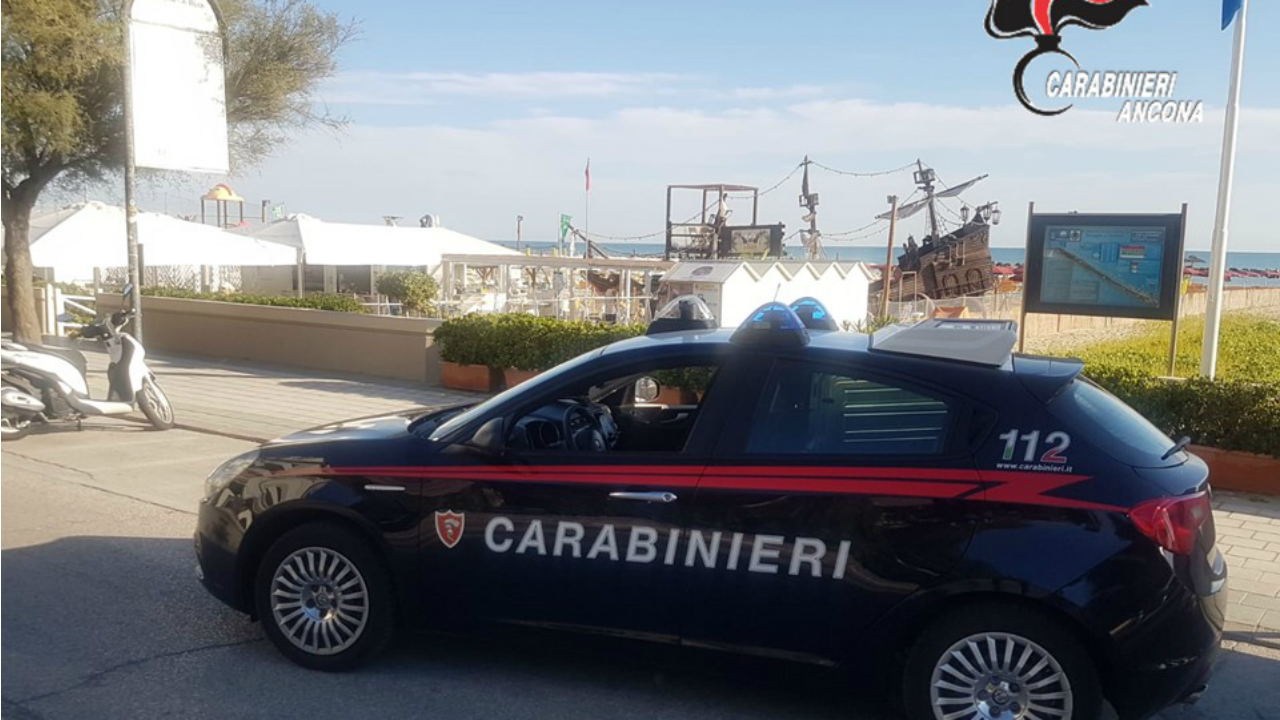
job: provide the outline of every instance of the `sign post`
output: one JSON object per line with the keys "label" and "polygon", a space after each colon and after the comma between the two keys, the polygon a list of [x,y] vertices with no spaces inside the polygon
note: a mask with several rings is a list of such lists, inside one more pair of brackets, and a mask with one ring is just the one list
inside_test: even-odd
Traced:
{"label": "sign post", "polygon": [[125,0],[123,15],[127,20],[124,60],[125,191],[129,276],[134,291],[130,297],[134,334],[141,340],[141,267],[137,229],[136,176],[139,167],[186,172],[227,173],[229,169],[226,116],[225,75],[226,40],[223,21],[215,0]]}
{"label": "sign post", "polygon": [[1175,334],[1182,279],[1182,256],[1187,208],[1184,203],[1180,214],[1034,214],[1034,203],[1029,207],[1022,321],[1028,313],[1043,313],[1167,320],[1173,321]]}

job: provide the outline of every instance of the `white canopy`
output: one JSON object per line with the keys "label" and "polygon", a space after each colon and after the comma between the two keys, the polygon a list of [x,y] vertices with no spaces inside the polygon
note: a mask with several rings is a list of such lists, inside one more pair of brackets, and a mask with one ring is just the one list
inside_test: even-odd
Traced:
{"label": "white canopy", "polygon": [[251,237],[304,249],[306,263],[314,265],[438,266],[444,254],[499,255],[519,255],[515,250],[455,231],[440,227],[422,228],[328,222],[303,214],[297,214],[247,233]]}
{"label": "white canopy", "polygon": [[[123,208],[93,201],[36,217],[29,223],[32,260],[35,267],[52,267],[59,279],[87,279],[92,277],[94,268],[126,267],[127,261],[125,213]],[[143,212],[138,214],[138,237],[143,249],[143,263],[148,266],[175,265],[208,265],[275,266],[297,264],[297,253],[293,247],[225,231],[216,227],[183,220],[157,213]]]}

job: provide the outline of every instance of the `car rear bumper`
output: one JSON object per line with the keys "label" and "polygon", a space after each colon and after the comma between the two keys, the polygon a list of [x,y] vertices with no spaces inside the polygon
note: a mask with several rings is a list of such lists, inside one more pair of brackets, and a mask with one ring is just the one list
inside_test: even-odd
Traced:
{"label": "car rear bumper", "polygon": [[1128,637],[1120,649],[1111,686],[1110,699],[1122,719],[1135,720],[1149,717],[1171,705],[1196,699],[1208,683],[1218,661],[1227,599],[1225,578],[1219,589],[1210,595],[1199,596],[1179,585],[1179,591],[1171,594],[1152,617],[1142,623],[1144,627]]}

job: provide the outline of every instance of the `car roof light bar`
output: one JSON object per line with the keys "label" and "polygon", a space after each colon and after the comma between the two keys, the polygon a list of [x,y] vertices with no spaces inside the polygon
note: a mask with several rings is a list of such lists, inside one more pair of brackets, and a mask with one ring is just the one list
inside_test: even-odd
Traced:
{"label": "car roof light bar", "polygon": [[742,344],[785,346],[800,346],[807,345],[809,341],[809,334],[802,321],[791,308],[780,302],[769,302],[752,312],[730,338],[731,342]]}
{"label": "car roof light bar", "polygon": [[811,297],[804,297],[790,304],[790,308],[801,320],[805,328],[812,330],[835,331],[839,330],[839,326],[824,305],[816,299]]}
{"label": "car roof light bar", "polygon": [[702,298],[695,295],[684,295],[671,300],[658,311],[646,331],[646,335],[683,331],[716,329],[718,325],[714,316]]}
{"label": "car roof light bar", "polygon": [[912,325],[902,324],[885,327],[871,335],[869,347],[870,351],[934,358],[998,367],[1008,362],[1017,339],[1017,323],[1006,320],[931,319]]}

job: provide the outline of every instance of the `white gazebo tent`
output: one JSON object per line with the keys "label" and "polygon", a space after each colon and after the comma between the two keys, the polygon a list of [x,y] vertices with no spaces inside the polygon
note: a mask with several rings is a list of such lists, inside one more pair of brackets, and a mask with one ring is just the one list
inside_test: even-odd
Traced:
{"label": "white gazebo tent", "polygon": [[286,219],[248,231],[249,237],[297,248],[310,273],[299,263],[298,272],[301,283],[276,271],[263,270],[255,280],[245,279],[256,292],[279,292],[294,288],[322,287],[327,293],[344,290],[341,280],[344,273],[357,277],[360,286],[373,285],[373,277],[384,267],[420,267],[437,274],[444,254],[460,254],[494,256],[518,256],[518,251],[443,227],[409,227],[329,222],[304,214],[295,214]]}
{"label": "white gazebo tent", "polygon": [[[30,220],[30,238],[33,267],[52,269],[57,280],[87,283],[95,277],[95,270],[128,267],[124,208],[93,201],[38,216]],[[225,231],[219,228],[151,212],[138,213],[138,232],[144,266],[293,266],[297,260],[296,250],[291,247]]]}

